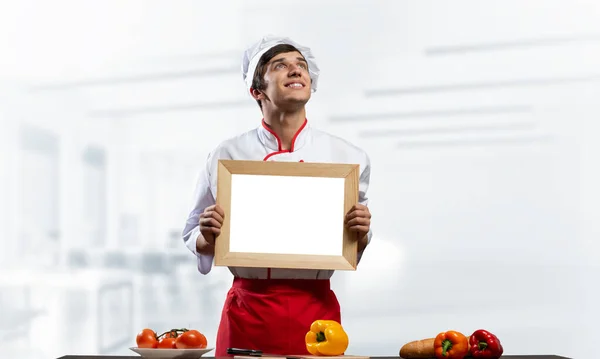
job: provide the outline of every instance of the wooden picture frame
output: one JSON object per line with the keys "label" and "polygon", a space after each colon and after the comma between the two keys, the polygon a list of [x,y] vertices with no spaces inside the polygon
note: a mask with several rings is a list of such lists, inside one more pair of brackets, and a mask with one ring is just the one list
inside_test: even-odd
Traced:
{"label": "wooden picture frame", "polygon": [[228,160],[219,160],[216,203],[224,209],[225,215],[220,235],[216,239],[214,261],[216,266],[333,270],[357,270],[357,241],[344,226],[344,216],[358,202],[359,180],[359,164],[349,164]]}

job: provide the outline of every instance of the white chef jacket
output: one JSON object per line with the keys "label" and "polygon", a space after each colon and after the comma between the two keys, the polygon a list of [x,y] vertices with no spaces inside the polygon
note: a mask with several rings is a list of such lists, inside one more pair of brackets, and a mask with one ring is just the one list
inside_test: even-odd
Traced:
{"label": "white chef jacket", "polygon": [[[343,139],[311,127],[306,120],[293,138],[290,150],[282,150],[281,142],[277,135],[263,121],[259,127],[224,141],[217,146],[209,155],[205,166],[200,170],[195,189],[192,209],[188,216],[183,233],[183,239],[189,250],[196,255],[199,272],[206,275],[211,271],[214,256],[197,253],[196,248],[196,240],[201,234],[199,228],[199,217],[205,208],[214,204],[217,192],[217,173],[218,159],[245,160],[287,161],[360,164],[359,187],[359,204],[368,205],[367,193],[370,177],[370,160],[365,151]],[[263,279],[269,278],[276,279],[329,279],[333,274],[334,270],[252,268],[242,267],[228,267],[232,274],[237,277]],[[368,242],[370,243],[372,235],[371,229],[368,234]],[[358,255],[358,262],[362,255],[362,250]]]}

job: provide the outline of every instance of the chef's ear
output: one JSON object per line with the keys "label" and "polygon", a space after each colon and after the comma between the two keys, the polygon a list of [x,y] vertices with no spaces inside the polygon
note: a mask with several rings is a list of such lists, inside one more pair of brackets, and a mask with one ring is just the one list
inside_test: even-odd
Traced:
{"label": "chef's ear", "polygon": [[262,91],[252,88],[249,89],[251,90],[249,90],[252,97],[256,100],[258,100],[265,99],[265,95],[262,92]]}

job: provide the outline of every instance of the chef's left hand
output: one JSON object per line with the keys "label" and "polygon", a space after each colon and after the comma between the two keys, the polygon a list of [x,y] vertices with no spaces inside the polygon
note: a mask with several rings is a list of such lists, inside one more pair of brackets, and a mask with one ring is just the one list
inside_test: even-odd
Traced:
{"label": "chef's left hand", "polygon": [[348,229],[352,232],[356,233],[359,241],[359,247],[364,248],[367,243],[367,235],[369,231],[370,227],[371,218],[371,214],[367,206],[360,204],[356,204],[350,209],[345,218],[345,224]]}

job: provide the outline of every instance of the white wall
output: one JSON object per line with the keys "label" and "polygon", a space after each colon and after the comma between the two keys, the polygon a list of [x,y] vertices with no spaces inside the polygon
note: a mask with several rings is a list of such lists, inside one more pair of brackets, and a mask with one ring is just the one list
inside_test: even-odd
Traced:
{"label": "white wall", "polygon": [[[179,238],[190,203],[195,177],[208,152],[224,139],[258,125],[261,113],[244,91],[238,64],[245,45],[268,33],[287,35],[313,48],[322,71],[319,90],[308,105],[308,118],[316,126],[347,138],[369,151],[373,166],[370,194],[375,236],[357,272],[336,274],[333,281],[341,302],[352,354],[395,355],[404,343],[450,329],[469,332],[484,326],[500,336],[507,354],[554,354],[577,358],[590,355],[597,335],[599,265],[598,117],[600,110],[600,5],[595,1],[343,1],[284,3],[272,1],[182,2],[132,1],[81,2],[77,1],[42,2],[34,0],[0,4],[0,109],[2,137],[0,214],[2,218],[0,266],[0,314],[8,324],[0,332],[18,338],[2,343],[0,354],[53,358],[69,353],[128,353],[136,331],[145,326],[167,327],[196,326],[214,343],[219,314],[231,275],[220,267],[205,278],[195,271],[195,262]],[[48,131],[59,138],[59,241],[46,244],[39,236],[35,252],[20,251],[21,228],[36,228],[37,220],[24,217],[18,128],[23,122]],[[85,203],[83,151],[91,144],[106,149],[107,241],[94,247],[87,244],[90,223],[85,221]],[[75,337],[51,336],[43,346],[35,345],[36,331],[54,332],[76,328]],[[105,337],[112,328],[128,328],[131,333],[112,340]],[[100,296],[118,283],[123,283],[111,300]],[[13,322],[25,324],[20,338],[14,332]],[[174,310],[166,306],[175,300],[181,305]],[[106,306],[111,314],[98,314]]]}

